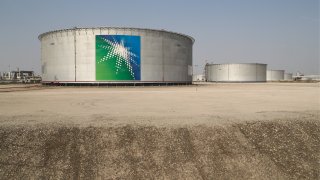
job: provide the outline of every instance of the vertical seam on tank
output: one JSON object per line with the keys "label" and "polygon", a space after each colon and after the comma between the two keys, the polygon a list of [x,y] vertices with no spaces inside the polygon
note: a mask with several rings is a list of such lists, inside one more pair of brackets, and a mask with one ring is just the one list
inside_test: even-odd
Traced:
{"label": "vertical seam on tank", "polygon": [[74,51],[75,59],[74,57],[75,69],[75,83],[77,80],[76,78],[77,70],[76,64],[77,62],[76,55],[77,57],[76,44],[76,26],[74,29],[74,49],[75,53]]}
{"label": "vertical seam on tank", "polygon": [[164,83],[164,76],[165,72],[164,63],[164,33],[161,34],[163,34],[162,39],[162,73],[163,71],[162,76],[162,80]]}
{"label": "vertical seam on tank", "polygon": [[255,66],[256,66],[256,83],[258,79],[257,78],[257,65],[258,67],[257,63]]}
{"label": "vertical seam on tank", "polygon": [[228,63],[228,82],[230,80],[229,75],[230,67]]}

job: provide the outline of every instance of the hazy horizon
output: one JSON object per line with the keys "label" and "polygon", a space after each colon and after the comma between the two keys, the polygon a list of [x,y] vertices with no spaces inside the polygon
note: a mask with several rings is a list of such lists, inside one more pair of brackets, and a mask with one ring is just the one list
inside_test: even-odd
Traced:
{"label": "hazy horizon", "polygon": [[0,73],[10,70],[14,70],[18,67],[22,70],[33,70],[40,75],[41,68],[39,35],[48,31],[77,27],[95,27],[100,26],[115,27],[131,27],[157,29],[163,29],[192,36],[195,40],[193,51],[193,61],[195,72],[200,74],[206,62],[211,63],[263,63],[268,64],[268,69],[282,69],[292,73],[299,71],[306,74],[319,74],[319,0],[272,0],[268,1],[256,0],[245,0],[239,1],[231,0],[217,1],[184,1],[180,0],[172,1],[148,1],[144,0],[134,1],[123,0],[119,1],[61,1],[49,1],[31,0],[27,1],[3,0],[0,3],[0,40]]}

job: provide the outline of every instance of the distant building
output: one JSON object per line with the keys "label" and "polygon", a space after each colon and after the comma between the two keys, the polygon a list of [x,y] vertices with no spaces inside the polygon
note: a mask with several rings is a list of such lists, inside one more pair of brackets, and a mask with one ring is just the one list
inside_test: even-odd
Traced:
{"label": "distant building", "polygon": [[18,83],[40,83],[41,81],[41,77],[34,74],[34,71],[21,71],[18,69],[17,71],[13,71],[7,72],[2,73],[2,75],[0,75],[1,78],[0,79],[1,81],[11,83],[9,82]]}
{"label": "distant building", "polygon": [[320,77],[319,73],[318,75],[306,75],[303,73],[299,72],[298,71],[294,77],[293,75],[293,79],[297,81],[320,81]]}

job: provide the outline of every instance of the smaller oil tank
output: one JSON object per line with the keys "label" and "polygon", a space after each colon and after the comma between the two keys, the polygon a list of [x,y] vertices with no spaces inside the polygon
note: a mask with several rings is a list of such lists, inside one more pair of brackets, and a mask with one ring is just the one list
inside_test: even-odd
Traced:
{"label": "smaller oil tank", "polygon": [[267,81],[279,81],[284,80],[284,78],[285,70],[267,70]]}
{"label": "smaller oil tank", "polygon": [[284,76],[284,80],[289,81],[293,81],[293,74],[291,73],[285,73]]}
{"label": "smaller oil tank", "polygon": [[226,64],[206,64],[205,69],[205,75],[206,81],[211,82],[266,82],[266,76],[267,64],[253,63],[230,63]]}

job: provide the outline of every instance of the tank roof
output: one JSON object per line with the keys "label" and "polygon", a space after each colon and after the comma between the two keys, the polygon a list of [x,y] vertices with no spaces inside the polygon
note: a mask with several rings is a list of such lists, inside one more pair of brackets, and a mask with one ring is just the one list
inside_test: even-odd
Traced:
{"label": "tank roof", "polygon": [[180,33],[169,31],[163,29],[159,30],[155,29],[142,28],[124,27],[79,27],[75,27],[73,28],[69,28],[57,30],[50,31],[43,33],[38,36],[38,38],[40,41],[42,37],[48,34],[59,32],[67,31],[80,30],[100,29],[126,29],[131,30],[129,29],[136,30],[140,30],[155,31],[167,33],[176,34],[176,35],[185,37],[191,40],[193,44],[195,41],[196,40],[192,37],[191,36]]}
{"label": "tank roof", "polygon": [[266,65],[268,64],[258,63],[216,63],[218,64],[214,63],[209,63],[206,65],[225,65],[238,64],[246,64],[250,65],[248,64],[261,65]]}

